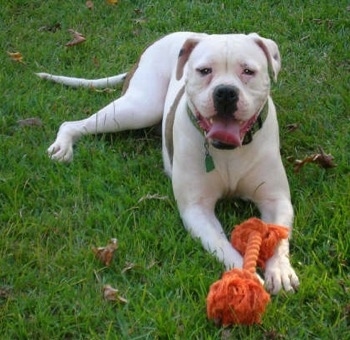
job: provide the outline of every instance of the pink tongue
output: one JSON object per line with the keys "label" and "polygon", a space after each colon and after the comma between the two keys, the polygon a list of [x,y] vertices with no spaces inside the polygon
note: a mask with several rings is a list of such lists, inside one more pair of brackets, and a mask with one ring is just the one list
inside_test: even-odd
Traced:
{"label": "pink tongue", "polygon": [[231,120],[227,121],[223,121],[215,121],[208,132],[206,136],[211,139],[219,141],[226,144],[237,146],[241,146],[242,144],[240,134],[240,126],[237,121],[233,121]]}

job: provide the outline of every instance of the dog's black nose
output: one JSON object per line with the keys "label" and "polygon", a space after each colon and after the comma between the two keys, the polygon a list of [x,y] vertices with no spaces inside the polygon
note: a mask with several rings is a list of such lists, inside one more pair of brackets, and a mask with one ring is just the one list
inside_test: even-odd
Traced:
{"label": "dog's black nose", "polygon": [[214,106],[218,115],[225,116],[232,116],[237,109],[237,104],[239,97],[239,91],[236,87],[229,85],[218,85],[214,90],[213,94]]}

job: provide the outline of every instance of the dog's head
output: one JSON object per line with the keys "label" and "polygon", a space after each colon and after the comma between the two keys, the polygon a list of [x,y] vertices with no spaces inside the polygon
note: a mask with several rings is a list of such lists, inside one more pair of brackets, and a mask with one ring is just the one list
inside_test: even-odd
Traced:
{"label": "dog's head", "polygon": [[236,146],[240,146],[246,133],[255,122],[268,97],[270,89],[269,69],[275,81],[281,66],[280,55],[276,43],[269,39],[262,38],[257,34],[253,33],[248,35],[239,34],[217,35],[194,37],[187,40],[180,51],[176,73],[177,80],[185,76],[186,90],[189,100],[188,105],[197,118],[202,128],[206,131],[206,136],[215,144],[222,144]]}

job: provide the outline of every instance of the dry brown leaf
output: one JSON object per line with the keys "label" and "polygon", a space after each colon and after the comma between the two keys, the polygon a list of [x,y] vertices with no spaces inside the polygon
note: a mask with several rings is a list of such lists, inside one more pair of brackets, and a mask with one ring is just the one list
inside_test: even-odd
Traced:
{"label": "dry brown leaf", "polygon": [[322,25],[320,24],[325,24],[329,29],[332,28],[334,23],[333,20],[328,19],[324,19],[316,18],[311,21],[315,22],[317,24]]}
{"label": "dry brown leaf", "polygon": [[314,161],[321,167],[326,169],[327,168],[331,168],[336,167],[336,164],[332,161],[334,161],[334,157],[330,154],[325,154],[323,150],[321,148],[321,152]]}
{"label": "dry brown leaf", "polygon": [[94,5],[92,1],[91,0],[87,0],[89,1],[86,1],[86,6],[89,10],[93,10]]}
{"label": "dry brown leaf", "polygon": [[100,65],[99,59],[95,56],[94,56],[92,60],[93,63],[95,67],[99,67]]}
{"label": "dry brown leaf", "polygon": [[116,289],[109,285],[105,285],[103,288],[103,296],[106,300],[111,301],[115,301],[116,299],[116,297],[119,292],[120,291]]}
{"label": "dry brown leaf", "polygon": [[98,89],[94,87],[91,87],[91,88],[94,92],[103,93],[112,93],[116,91],[117,91],[117,89],[107,88],[102,89]]}
{"label": "dry brown leaf", "polygon": [[41,127],[43,124],[41,120],[41,119],[34,117],[33,118],[29,118],[21,120],[18,120],[17,123],[20,124],[18,125],[23,127],[30,126],[36,126]]}
{"label": "dry brown leaf", "polygon": [[159,264],[159,261],[153,260],[151,262],[147,267],[147,269],[150,269],[156,265]]}
{"label": "dry brown leaf", "polygon": [[126,262],[125,265],[126,265],[122,270],[121,272],[124,273],[136,267],[137,265],[133,263],[129,262]]}
{"label": "dry brown leaf", "polygon": [[150,200],[154,199],[159,200],[167,200],[168,198],[168,196],[162,196],[158,194],[148,194],[144,196],[139,199],[138,203],[140,203],[145,200]]}
{"label": "dry brown leaf", "polygon": [[123,297],[119,295],[119,290],[114,288],[110,285],[105,285],[103,288],[103,296],[105,300],[110,301],[115,301],[123,303],[128,303],[128,300]]}
{"label": "dry brown leaf", "polygon": [[147,21],[147,20],[143,18],[140,18],[132,20],[137,24],[141,25],[146,23]]}
{"label": "dry brown leaf", "polygon": [[141,33],[142,32],[140,28],[133,30],[133,32],[132,32],[134,36],[139,36]]}
{"label": "dry brown leaf", "polygon": [[19,52],[7,52],[7,53],[10,57],[12,61],[18,62],[20,63],[24,63],[23,61],[23,57],[21,53]]}
{"label": "dry brown leaf", "polygon": [[0,287],[0,299],[6,299],[10,297],[11,293],[11,288],[9,287]]}
{"label": "dry brown leaf", "polygon": [[80,33],[72,29],[67,30],[72,34],[73,38],[72,40],[68,42],[65,46],[70,47],[80,44],[86,41],[86,38]]}
{"label": "dry brown leaf", "polygon": [[108,266],[111,264],[115,250],[118,248],[118,243],[116,238],[112,238],[107,246],[103,247],[97,247],[99,248],[93,247],[92,249],[95,254],[95,255],[104,265]]}
{"label": "dry brown leaf", "polygon": [[108,4],[114,5],[118,3],[118,0],[106,0]]}
{"label": "dry brown leaf", "polygon": [[46,25],[39,28],[38,31],[45,31],[55,33],[56,31],[61,29],[61,24],[57,22],[52,25]]}
{"label": "dry brown leaf", "polygon": [[334,160],[334,157],[330,154],[326,154],[322,148],[319,148],[320,153],[310,155],[305,157],[303,160],[294,160],[294,170],[295,172],[299,172],[300,170],[305,164],[310,163],[314,163],[325,169],[336,167],[336,165],[333,160]]}
{"label": "dry brown leaf", "polygon": [[286,127],[288,132],[293,132],[299,128],[299,124],[297,123],[291,123],[293,124],[288,124]]}

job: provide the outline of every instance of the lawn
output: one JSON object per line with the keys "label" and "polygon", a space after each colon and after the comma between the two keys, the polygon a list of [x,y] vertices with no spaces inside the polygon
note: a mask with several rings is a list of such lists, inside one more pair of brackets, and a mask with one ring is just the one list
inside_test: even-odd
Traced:
{"label": "lawn", "polygon": [[[350,10],[348,1],[304,1],[300,0],[260,1],[180,1],[120,0],[115,5],[103,0],[93,0],[91,9],[84,1],[9,0],[2,2],[0,16],[0,156],[0,329],[1,339],[316,339],[350,339],[350,123],[349,118],[350,96]],[[257,32],[278,42],[284,67],[272,91],[279,115],[282,155],[290,183],[295,215],[294,229],[291,244],[291,261],[300,278],[301,286],[296,294],[281,293],[272,299],[260,325],[220,329],[206,319],[205,302],[210,285],[218,279],[224,268],[193,239],[184,230],[176,208],[169,180],[164,176],[161,160],[161,141],[154,128],[138,131],[84,138],[77,144],[73,163],[67,165],[54,163],[45,154],[62,121],[86,118],[120,95],[120,88],[99,92],[92,89],[73,89],[40,80],[33,73],[46,72],[90,78],[112,75],[129,70],[148,43],[170,32],[181,30],[202,31],[210,33]],[[257,213],[253,206],[242,202],[228,201],[218,204],[218,214],[229,234],[234,225]],[[320,148],[333,157],[336,167],[326,169],[315,163],[307,163],[296,173],[292,162],[319,153]],[[95,256],[91,248],[106,245],[111,238],[118,238],[118,248],[110,266],[104,266]],[[105,300],[101,290],[107,283],[114,287],[127,302]],[[64,46],[71,40],[70,28],[86,36],[86,42],[70,47]]]}

